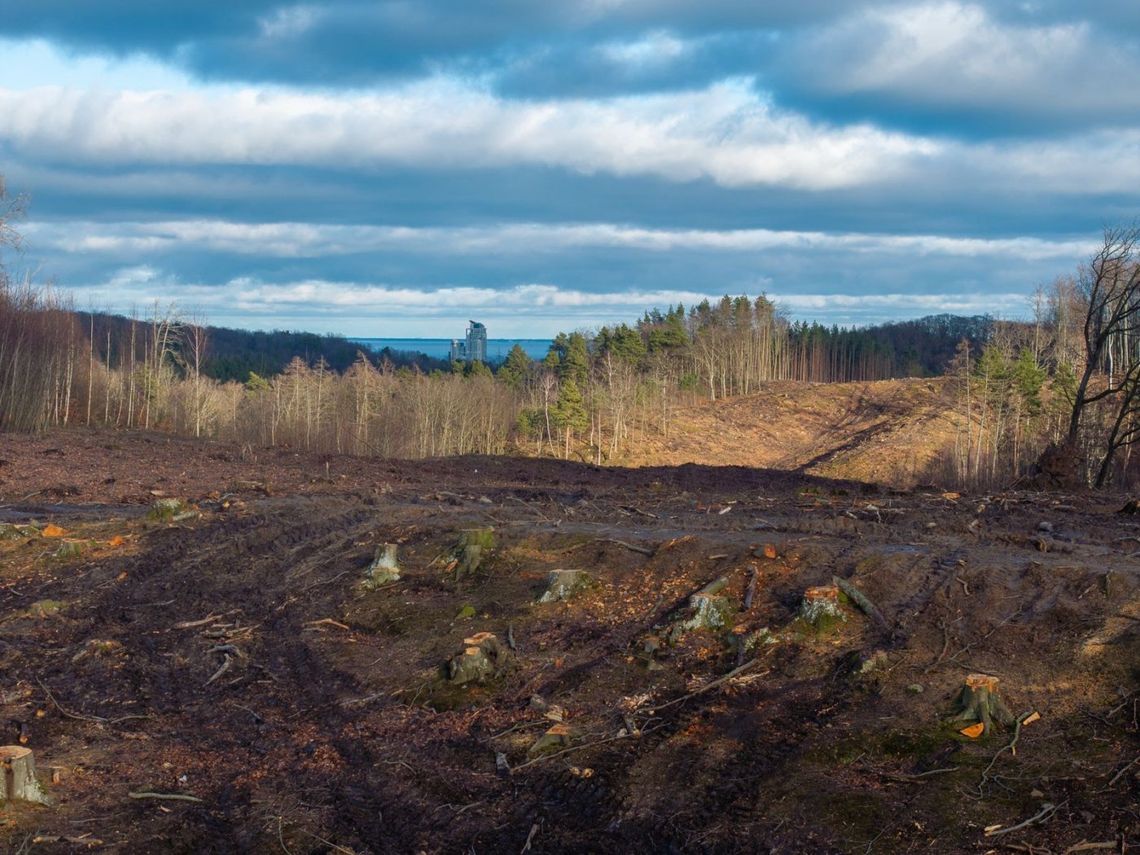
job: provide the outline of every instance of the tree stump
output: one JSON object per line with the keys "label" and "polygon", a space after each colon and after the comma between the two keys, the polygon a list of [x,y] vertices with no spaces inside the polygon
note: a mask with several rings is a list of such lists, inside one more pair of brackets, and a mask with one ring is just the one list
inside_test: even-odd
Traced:
{"label": "tree stump", "polygon": [[539,603],[549,603],[568,600],[591,585],[592,580],[588,572],[578,569],[556,569],[549,574],[548,581],[548,588],[539,599]]}
{"label": "tree stump", "polygon": [[956,708],[950,720],[954,722],[980,722],[983,726],[983,735],[988,735],[992,729],[995,722],[1003,726],[1012,726],[1016,721],[1015,717],[1006,706],[998,694],[999,679],[990,675],[974,673],[967,676],[956,702]]}
{"label": "tree stump", "polygon": [[727,577],[721,577],[711,582],[689,598],[689,617],[678,626],[684,631],[707,629],[716,630],[725,628],[729,624],[729,619],[735,610],[733,604],[725,597],[719,595],[729,583]]}
{"label": "tree stump", "polygon": [[365,573],[365,587],[374,588],[400,579],[400,569],[397,562],[397,544],[386,543],[377,549],[375,556]]}
{"label": "tree stump", "polygon": [[455,568],[455,576],[457,580],[474,573],[481,567],[483,562],[494,547],[494,528],[486,528],[463,531],[456,549],[456,557],[458,562]]}
{"label": "tree stump", "polygon": [[48,801],[36,778],[33,750],[20,746],[0,746],[0,767],[3,773],[3,784],[0,790],[0,797],[7,801],[26,801],[47,805]]}
{"label": "tree stump", "polygon": [[818,631],[823,631],[832,627],[837,623],[846,620],[846,616],[839,602],[839,588],[834,585],[828,585],[809,588],[805,590],[799,613],[799,618]]}
{"label": "tree stump", "polygon": [[451,658],[447,664],[447,675],[450,682],[455,685],[464,685],[472,682],[481,683],[498,676],[504,671],[508,663],[510,655],[509,649],[499,641],[495,635],[489,632],[480,632],[464,640],[465,648],[461,653]]}

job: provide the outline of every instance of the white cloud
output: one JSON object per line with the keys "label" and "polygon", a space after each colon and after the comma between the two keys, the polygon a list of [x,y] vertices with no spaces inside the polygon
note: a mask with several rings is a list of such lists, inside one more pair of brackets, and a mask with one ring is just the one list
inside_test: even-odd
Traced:
{"label": "white cloud", "polygon": [[[686,289],[634,289],[618,292],[596,293],[544,283],[526,283],[500,288],[457,285],[426,289],[379,283],[327,281],[319,278],[273,284],[242,276],[219,286],[184,282],[154,267],[139,266],[122,269],[105,281],[83,289],[81,304],[118,312],[143,311],[156,302],[165,308],[177,292],[177,308],[204,312],[209,322],[254,328],[295,327],[360,336],[396,335],[441,338],[450,330],[461,331],[467,319],[473,316],[488,324],[494,337],[542,337],[569,330],[635,320],[647,309],[681,303],[689,307],[705,299],[718,300],[721,293]],[[936,295],[904,293],[868,294],[840,293],[795,293],[766,289],[778,306],[829,323],[865,323],[938,312],[985,313],[1023,317],[1029,312],[1026,294],[981,292]]]}
{"label": "white cloud", "polygon": [[199,250],[263,257],[325,257],[372,252],[422,253],[431,255],[516,254],[608,248],[657,253],[680,251],[731,253],[756,253],[774,250],[831,251],[909,256],[989,257],[1038,261],[1055,259],[1071,265],[1095,251],[1095,242],[1084,239],[1047,240],[1033,237],[988,238],[756,229],[705,230],[695,229],[654,229],[607,223],[571,224],[526,223],[463,227],[419,227],[277,223],[249,224],[218,220],[108,223],[84,221],[29,223],[24,229],[25,239],[35,250],[60,250],[70,253],[146,254],[182,250]]}
{"label": "white cloud", "polygon": [[1128,45],[1092,28],[1087,21],[1046,24],[1016,24],[997,20],[982,4],[944,0],[897,8],[871,7],[826,26],[794,49],[797,71],[816,89],[837,94],[885,95],[930,108],[950,106],[966,109],[1007,108],[1013,115],[1048,114],[1072,122],[1077,115],[1115,124],[1126,114],[1134,118],[1140,109],[1140,91],[1129,83],[1140,75],[1140,60]]}
{"label": "white cloud", "polygon": [[212,87],[191,91],[124,91],[109,93],[62,87],[22,90],[0,89],[0,139],[22,152],[99,163],[334,165],[340,167],[365,167],[378,164],[471,168],[527,164],[554,166],[582,172],[656,176],[678,181],[709,178],[725,186],[776,185],[816,189],[856,186],[907,173],[917,160],[936,154],[940,146],[930,140],[882,131],[861,123],[836,129],[772,107],[744,80],[722,82],[703,91],[591,100],[509,101],[460,81],[439,78],[375,92],[325,95],[297,90]]}

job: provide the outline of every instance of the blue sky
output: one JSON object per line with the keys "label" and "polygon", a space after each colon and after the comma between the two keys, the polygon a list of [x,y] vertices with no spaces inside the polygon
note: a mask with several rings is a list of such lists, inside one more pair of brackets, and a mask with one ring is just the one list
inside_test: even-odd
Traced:
{"label": "blue sky", "polygon": [[340,0],[324,3],[107,0],[0,0],[0,176],[30,199],[22,252],[5,254],[6,267],[72,291],[77,307],[146,312],[155,300],[227,325],[308,329],[357,335],[452,337],[475,317],[495,336],[535,337],[637,317],[645,308],[721,295],[766,292],[796,318],[860,324],[945,311],[1024,317],[1032,289],[1076,268],[1107,225],[1133,221],[1140,212],[1140,7],[1134,0],[855,3],[848,0],[570,0],[542,4],[529,0]]}

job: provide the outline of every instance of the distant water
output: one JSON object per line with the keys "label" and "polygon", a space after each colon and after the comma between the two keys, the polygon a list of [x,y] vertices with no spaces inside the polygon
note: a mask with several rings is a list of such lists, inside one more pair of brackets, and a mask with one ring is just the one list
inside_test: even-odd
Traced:
{"label": "distant water", "polygon": [[[451,339],[401,338],[352,338],[351,341],[362,344],[375,351],[379,351],[386,347],[390,348],[394,351],[417,352],[438,359],[449,359]],[[487,357],[489,362],[502,362],[517,342],[532,359],[541,359],[546,355],[552,342],[550,339],[487,339]]]}

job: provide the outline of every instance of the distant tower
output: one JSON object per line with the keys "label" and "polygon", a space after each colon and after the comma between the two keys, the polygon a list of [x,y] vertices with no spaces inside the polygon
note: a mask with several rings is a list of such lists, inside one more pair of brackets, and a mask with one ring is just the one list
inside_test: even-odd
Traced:
{"label": "distant tower", "polygon": [[[465,351],[465,360],[473,362],[486,362],[487,346],[487,332],[484,324],[471,320],[466,334]],[[455,343],[453,343],[453,351]]]}
{"label": "distant tower", "polygon": [[465,342],[452,338],[450,348],[450,361],[455,362],[466,361],[467,357],[467,348]]}

